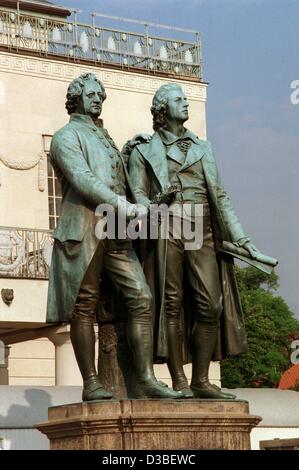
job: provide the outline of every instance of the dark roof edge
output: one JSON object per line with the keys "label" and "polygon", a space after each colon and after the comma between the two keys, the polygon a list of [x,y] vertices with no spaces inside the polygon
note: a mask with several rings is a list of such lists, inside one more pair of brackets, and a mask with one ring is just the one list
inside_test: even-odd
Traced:
{"label": "dark roof edge", "polygon": [[[19,4],[22,11],[30,11],[39,13],[43,13],[49,15],[63,17],[67,17],[71,15],[71,11],[63,7],[60,7],[56,5],[49,4],[35,3],[31,3],[30,0],[26,1],[26,0],[22,1],[20,0]],[[0,6],[4,7],[13,8],[17,8],[17,0],[0,0]]]}

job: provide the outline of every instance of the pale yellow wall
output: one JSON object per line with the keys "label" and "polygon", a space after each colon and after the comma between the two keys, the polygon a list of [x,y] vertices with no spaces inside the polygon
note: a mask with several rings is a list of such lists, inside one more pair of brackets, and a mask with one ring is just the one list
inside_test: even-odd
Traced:
{"label": "pale yellow wall", "polygon": [[55,358],[54,345],[47,339],[37,339],[39,340],[29,341],[12,345],[10,349],[9,360],[9,385],[23,385],[48,386],[55,385]]}
{"label": "pale yellow wall", "polygon": [[[38,386],[55,385],[55,354],[54,345],[47,339],[40,339],[36,340],[15,344],[10,347],[9,362],[9,385],[33,385]],[[162,380],[171,387],[171,378],[166,364],[160,365],[155,365],[155,373],[158,379]],[[220,370],[219,363],[211,363],[209,376],[212,383],[220,386]],[[188,364],[184,367],[187,378],[191,380],[191,364]],[[80,380],[72,385],[82,385]]]}
{"label": "pale yellow wall", "polygon": [[[158,379],[164,381],[167,385],[171,387],[172,385],[171,377],[166,364],[160,364],[154,366],[155,373]],[[220,370],[220,366],[219,362],[212,362],[210,366],[209,373],[209,378],[211,382],[218,386],[221,386]],[[187,379],[190,381],[192,373],[192,364],[191,363],[184,365],[184,369]]]}
{"label": "pale yellow wall", "polygon": [[46,306],[48,282],[43,280],[11,279],[0,278],[0,292],[2,288],[14,290],[14,298],[10,306],[6,305],[0,297],[0,328],[1,326],[1,322],[9,322],[36,323],[45,322],[46,318]]}

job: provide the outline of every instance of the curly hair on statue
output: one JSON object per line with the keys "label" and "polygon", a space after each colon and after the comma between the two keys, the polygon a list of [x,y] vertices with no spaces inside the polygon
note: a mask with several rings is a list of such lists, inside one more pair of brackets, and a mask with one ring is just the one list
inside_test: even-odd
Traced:
{"label": "curly hair on statue", "polygon": [[85,83],[89,81],[93,81],[97,82],[100,86],[102,91],[102,96],[103,102],[106,98],[106,94],[105,89],[101,81],[97,79],[96,75],[92,73],[85,73],[75,79],[70,83],[68,87],[65,106],[67,110],[69,115],[75,112],[77,108],[78,104],[78,100],[82,93]]}
{"label": "curly hair on statue", "polygon": [[168,97],[168,93],[173,90],[178,90],[182,91],[182,88],[178,84],[172,83],[170,84],[166,84],[161,86],[156,92],[153,98],[151,109],[151,112],[153,116],[153,126],[154,132],[165,125],[165,118],[166,114]]}

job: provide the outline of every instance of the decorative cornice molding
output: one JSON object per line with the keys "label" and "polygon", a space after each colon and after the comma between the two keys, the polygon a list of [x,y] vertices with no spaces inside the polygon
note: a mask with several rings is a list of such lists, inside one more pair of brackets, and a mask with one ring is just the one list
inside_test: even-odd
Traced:
{"label": "decorative cornice molding", "polygon": [[[59,81],[68,82],[85,72],[94,72],[107,89],[114,89],[132,91],[145,94],[153,94],[163,83],[174,83],[178,81],[174,79],[156,77],[118,70],[111,70],[97,67],[58,61],[43,58],[23,56],[19,54],[8,53],[0,51],[0,71],[13,73],[22,75],[26,75]],[[207,85],[202,83],[192,83],[188,81],[179,80],[179,82],[187,96],[191,101],[206,101],[206,93]]]}

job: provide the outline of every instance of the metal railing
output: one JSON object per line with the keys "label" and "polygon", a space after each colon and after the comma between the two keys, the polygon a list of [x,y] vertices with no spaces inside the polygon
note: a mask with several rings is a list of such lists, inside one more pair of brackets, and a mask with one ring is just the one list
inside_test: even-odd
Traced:
{"label": "metal railing", "polygon": [[48,230],[41,230],[18,228],[4,227],[0,227],[0,278],[5,277],[14,278],[37,279],[48,279],[53,245],[52,232]]}
{"label": "metal railing", "polygon": [[[197,31],[169,27],[150,23],[146,23],[94,13],[92,15],[91,24],[82,24],[77,22],[77,17],[75,13],[73,21],[68,21],[24,14],[18,10],[12,11],[0,10],[0,46],[4,46],[11,50],[27,50],[34,51],[38,55],[51,55],[64,57],[72,61],[89,60],[99,65],[112,64],[127,69],[145,70],[149,73],[162,72],[176,76],[182,76],[202,79],[200,37]],[[129,22],[139,26],[140,32],[131,32],[97,25],[97,18]],[[161,29],[174,31],[178,34],[192,35],[193,41],[171,39],[154,35],[152,32]]]}

